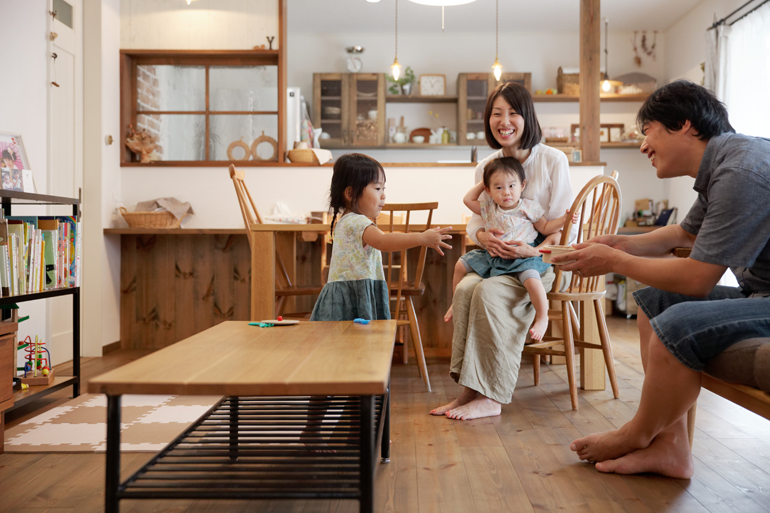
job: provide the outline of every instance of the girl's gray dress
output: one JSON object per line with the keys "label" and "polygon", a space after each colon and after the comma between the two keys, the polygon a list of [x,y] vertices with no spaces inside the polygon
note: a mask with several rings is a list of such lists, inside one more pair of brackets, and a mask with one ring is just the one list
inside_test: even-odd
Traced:
{"label": "girl's gray dress", "polygon": [[317,300],[310,321],[331,321],[352,320],[359,318],[370,320],[390,320],[388,287],[385,279],[380,251],[364,244],[362,237],[365,229],[374,223],[367,217],[356,213],[347,213],[335,224],[331,263],[328,280]]}

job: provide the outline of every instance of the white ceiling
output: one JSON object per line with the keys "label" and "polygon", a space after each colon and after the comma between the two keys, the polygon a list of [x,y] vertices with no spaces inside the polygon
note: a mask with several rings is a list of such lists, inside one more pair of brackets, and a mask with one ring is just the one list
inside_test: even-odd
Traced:
{"label": "white ceiling", "polygon": [[[395,0],[381,0],[376,3],[370,3],[365,0],[288,0],[288,20],[290,33],[379,32],[390,32],[394,30]],[[580,0],[499,0],[499,31],[578,31],[579,8]],[[608,17],[610,31],[653,30],[663,31],[667,29],[703,0],[601,0],[602,17]],[[495,0],[478,0],[469,4],[445,8],[445,32],[485,32],[495,30]],[[441,32],[441,8],[416,4],[408,0],[398,0],[399,32]]]}

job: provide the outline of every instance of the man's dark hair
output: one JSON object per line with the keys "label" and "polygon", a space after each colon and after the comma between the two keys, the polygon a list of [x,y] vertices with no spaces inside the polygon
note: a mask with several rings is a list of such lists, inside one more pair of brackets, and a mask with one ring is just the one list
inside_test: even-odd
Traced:
{"label": "man's dark hair", "polygon": [[495,139],[490,126],[490,119],[494,102],[501,95],[514,111],[523,117],[524,123],[519,149],[523,150],[532,148],[540,142],[542,138],[541,128],[535,111],[531,94],[523,85],[513,82],[501,82],[488,97],[484,115],[484,124],[486,139],[489,146],[494,149],[499,149],[503,146]]}
{"label": "man's dark hair", "polygon": [[512,157],[501,157],[492,160],[487,163],[484,169],[483,180],[484,186],[489,189],[492,176],[498,171],[502,172],[508,176],[516,176],[522,185],[526,182],[525,172],[520,162],[516,159]]}
{"label": "man's dark hair", "polygon": [[637,126],[642,132],[646,123],[655,121],[660,122],[668,131],[678,131],[688,119],[696,131],[700,140],[707,140],[724,133],[736,133],[729,122],[726,107],[712,93],[703,87],[685,80],[677,80],[658,89],[646,99],[637,116]]}

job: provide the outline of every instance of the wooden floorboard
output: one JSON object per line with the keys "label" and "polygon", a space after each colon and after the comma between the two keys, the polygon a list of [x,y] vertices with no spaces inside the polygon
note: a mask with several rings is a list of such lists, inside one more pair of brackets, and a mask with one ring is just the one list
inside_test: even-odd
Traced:
{"label": "wooden floorboard", "polygon": [[[624,476],[601,474],[590,464],[579,461],[568,447],[572,440],[585,434],[617,428],[632,418],[640,400],[643,378],[635,321],[617,317],[608,319],[622,398],[615,400],[610,390],[579,392],[579,411],[571,410],[565,366],[542,365],[540,386],[534,387],[531,361],[523,361],[515,395],[499,417],[462,422],[428,415],[429,410],[456,398],[461,389],[449,378],[447,359],[428,359],[434,393],[427,394],[414,361],[406,366],[394,362],[392,381],[391,463],[377,465],[375,506],[378,512],[457,513],[573,511],[591,513],[652,512],[770,513],[770,422],[704,390],[699,399],[694,450],[695,476],[689,480],[674,480],[652,475]],[[8,454],[0,455],[0,512],[29,513],[103,512],[104,454]],[[291,512],[295,513],[358,512],[358,502],[349,500],[297,501],[146,501],[121,501],[122,513],[174,512],[191,513]],[[99,358],[83,359],[84,381],[150,352],[119,350]],[[68,400],[69,388],[8,414],[9,428]],[[149,454],[123,454],[121,474],[124,479],[149,459]],[[67,372],[67,364],[57,367],[57,372]]]}

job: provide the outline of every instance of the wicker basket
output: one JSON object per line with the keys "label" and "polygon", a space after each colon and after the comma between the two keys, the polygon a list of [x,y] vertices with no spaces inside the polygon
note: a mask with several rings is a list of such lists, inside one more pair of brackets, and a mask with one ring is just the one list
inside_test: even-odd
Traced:
{"label": "wicker basket", "polygon": [[186,215],[178,220],[171,212],[165,211],[141,212],[128,212],[124,207],[120,207],[120,211],[130,228],[179,228],[182,220]]}
{"label": "wicker basket", "polygon": [[288,151],[287,155],[291,163],[303,163],[320,164],[315,152],[310,149],[295,149]]}

